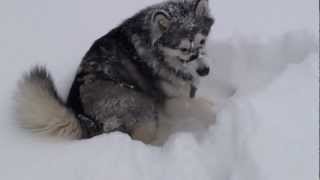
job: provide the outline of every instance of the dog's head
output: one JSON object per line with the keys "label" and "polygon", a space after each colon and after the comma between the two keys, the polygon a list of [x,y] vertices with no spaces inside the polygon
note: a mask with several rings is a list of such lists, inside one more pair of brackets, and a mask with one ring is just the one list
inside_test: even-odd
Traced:
{"label": "dog's head", "polygon": [[[174,69],[178,72],[191,73],[195,72],[200,76],[204,76],[208,75],[210,70],[208,65],[202,62],[197,63],[205,53],[205,47],[210,30],[215,20],[210,16],[208,4],[208,0],[185,0],[183,1],[173,1],[168,3],[168,5],[154,12],[152,19],[152,37],[153,43],[157,50],[164,58],[165,63],[173,69]],[[200,65],[193,65],[198,64]]]}

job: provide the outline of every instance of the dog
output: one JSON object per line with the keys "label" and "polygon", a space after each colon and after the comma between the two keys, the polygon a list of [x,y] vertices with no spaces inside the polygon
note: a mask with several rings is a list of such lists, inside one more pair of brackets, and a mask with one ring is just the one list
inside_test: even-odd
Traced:
{"label": "dog", "polygon": [[210,13],[208,0],[170,0],[145,8],[102,37],[95,41],[84,57],[78,69],[66,103],[59,97],[51,76],[44,66],[36,66],[19,81],[16,96],[16,112],[20,125],[35,132],[75,139],[88,138],[105,133],[120,131],[128,134],[134,139],[140,140],[149,144],[156,136],[159,118],[159,111],[164,105],[167,100],[178,98],[195,98],[201,76],[206,76],[211,72],[206,60],[205,45],[209,34],[214,23],[214,19]]}

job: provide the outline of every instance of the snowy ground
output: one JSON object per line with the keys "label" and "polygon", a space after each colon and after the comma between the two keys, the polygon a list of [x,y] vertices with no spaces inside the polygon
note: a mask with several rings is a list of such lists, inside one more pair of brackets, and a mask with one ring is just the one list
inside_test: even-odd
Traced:
{"label": "snowy ground", "polygon": [[318,153],[319,101],[318,88],[319,72],[318,18],[317,1],[282,0],[256,1],[251,0],[233,1],[215,0],[211,5],[217,20],[208,49],[211,51],[213,75],[202,82],[201,96],[214,102],[213,117],[216,121],[215,125],[201,118],[176,119],[171,128],[172,134],[163,146],[148,146],[132,140],[126,135],[118,133],[103,135],[89,140],[64,142],[37,138],[17,128],[14,123],[14,115],[12,111],[12,97],[18,77],[36,63],[46,64],[54,76],[60,93],[65,97],[80,59],[93,41],[140,8],[161,0],[146,0],[132,1],[120,0],[110,3],[100,0],[90,1],[82,0],[76,1],[5,0],[0,2],[0,62],[1,68],[0,111],[2,115],[0,123],[0,179],[7,180],[52,180],[62,179],[71,180],[104,180],[108,179],[127,180],[254,180],[318,180]]}

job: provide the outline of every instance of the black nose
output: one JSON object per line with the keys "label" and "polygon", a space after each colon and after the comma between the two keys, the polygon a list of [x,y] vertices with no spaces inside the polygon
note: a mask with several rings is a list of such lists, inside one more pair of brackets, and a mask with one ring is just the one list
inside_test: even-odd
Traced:
{"label": "black nose", "polygon": [[210,68],[208,67],[203,67],[205,68],[201,68],[197,70],[197,73],[201,76],[207,76],[209,74],[210,70]]}

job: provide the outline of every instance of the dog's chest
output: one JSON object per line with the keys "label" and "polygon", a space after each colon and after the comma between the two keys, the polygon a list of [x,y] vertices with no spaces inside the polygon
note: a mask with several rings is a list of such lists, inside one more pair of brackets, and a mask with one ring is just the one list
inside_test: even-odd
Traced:
{"label": "dog's chest", "polygon": [[191,83],[183,80],[179,79],[173,75],[171,75],[171,81],[164,80],[160,80],[159,85],[164,94],[169,97],[188,97],[190,96],[191,88]]}

